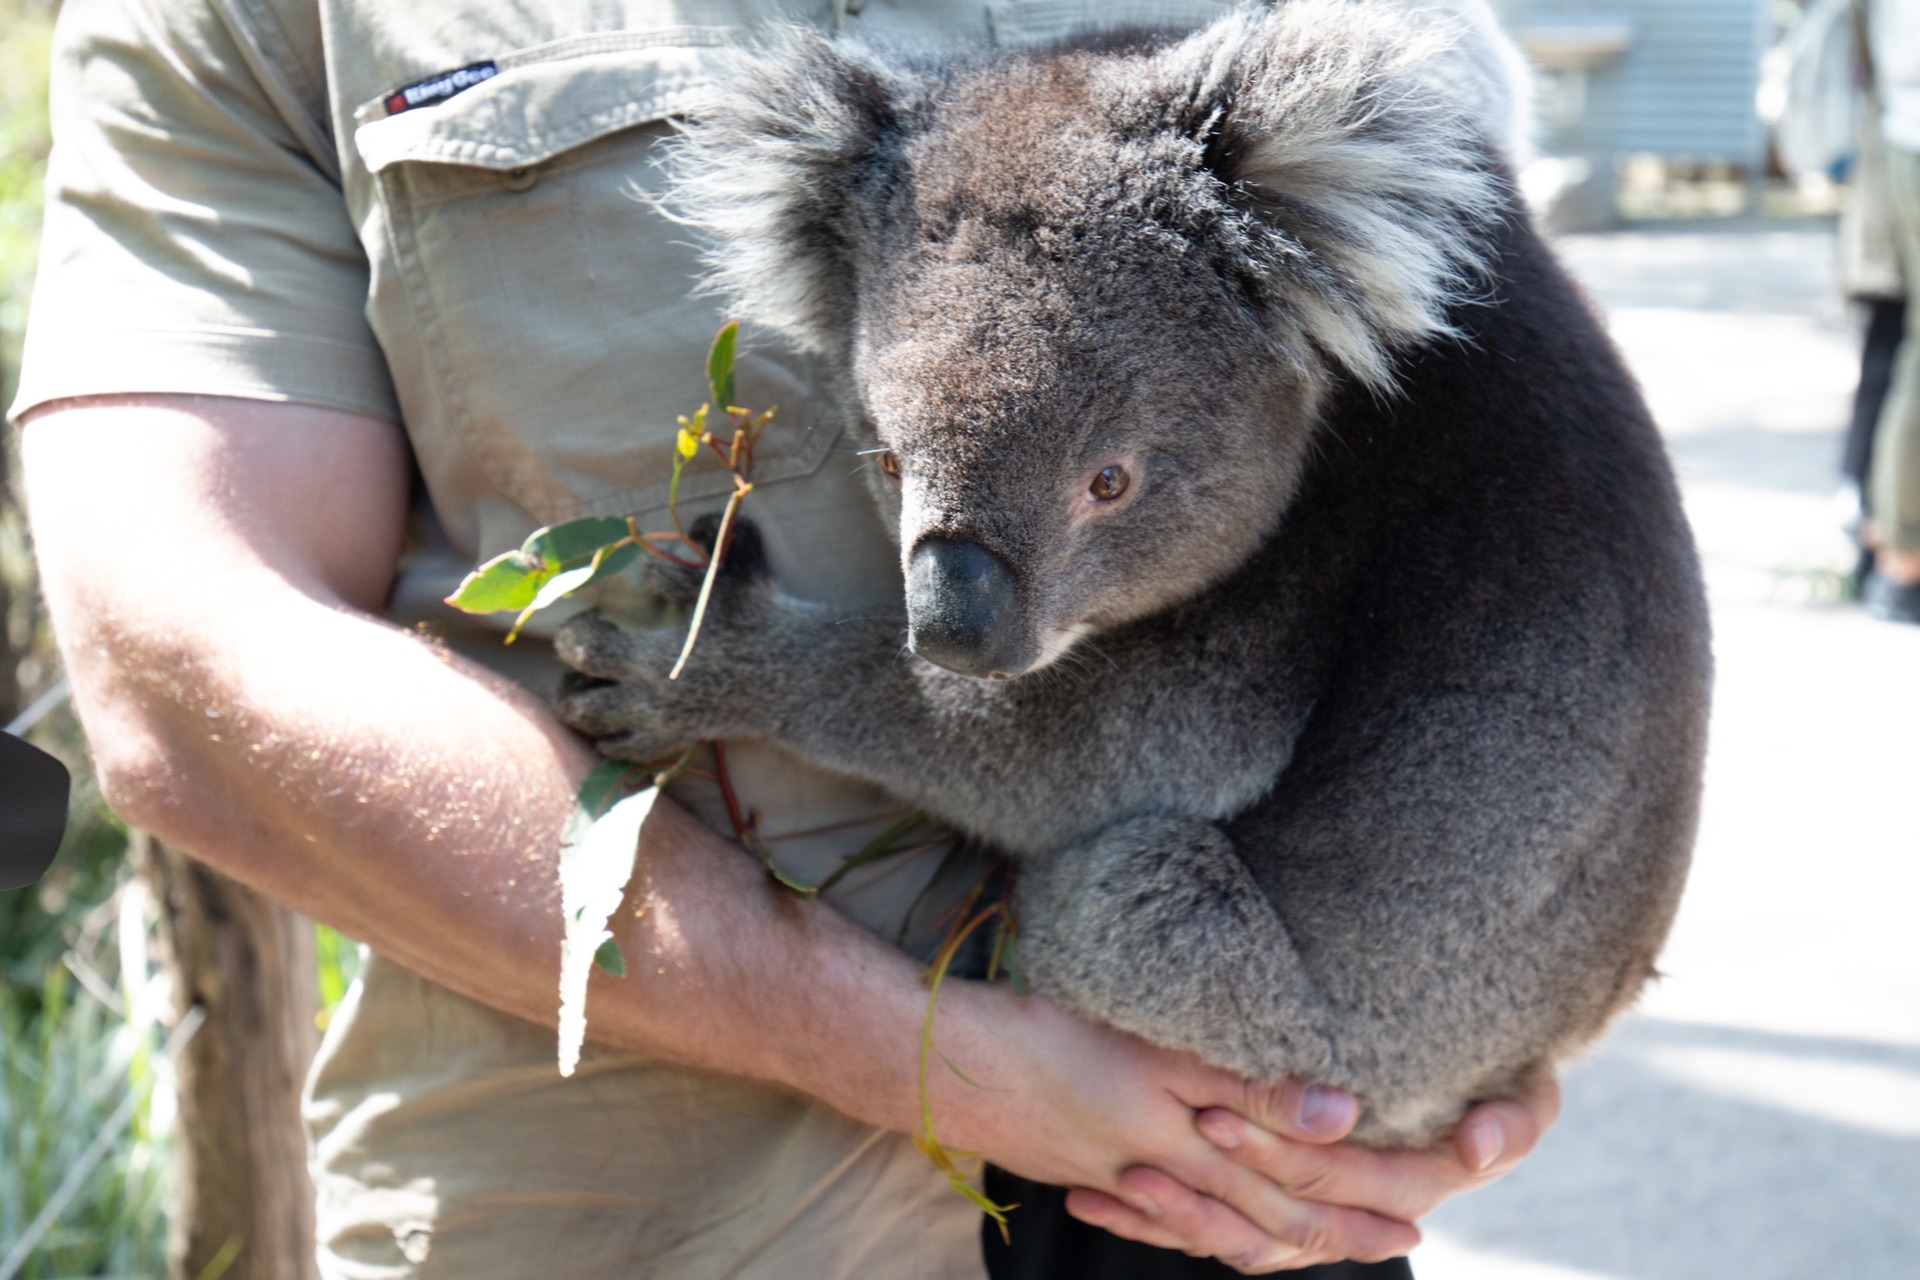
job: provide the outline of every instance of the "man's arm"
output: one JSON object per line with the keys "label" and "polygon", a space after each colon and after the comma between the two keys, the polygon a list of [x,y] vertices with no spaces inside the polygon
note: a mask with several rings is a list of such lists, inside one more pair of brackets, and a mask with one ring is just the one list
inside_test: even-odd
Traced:
{"label": "man's arm", "polygon": [[[207,398],[146,397],[56,404],[34,416],[24,438],[27,486],[44,588],[106,794],[119,814],[291,907],[334,926],[436,982],[527,1020],[553,1023],[560,937],[556,839],[593,757],[520,688],[371,615],[390,586],[405,516],[411,463],[400,431],[377,420],[305,406]],[[1262,1089],[985,984],[956,983],[941,1003],[941,1046],[984,1090],[937,1071],[933,1103],[942,1138],[1031,1177],[1086,1188],[1075,1209],[1118,1230],[1264,1270],[1342,1257],[1379,1258],[1407,1250],[1418,1238],[1406,1221],[1445,1195],[1515,1164],[1543,1125],[1541,1109],[1506,1108],[1507,1155],[1487,1174],[1462,1150],[1393,1160],[1327,1143],[1352,1122],[1348,1100],[1316,1123],[1301,1086]],[[635,978],[595,977],[590,1024],[596,1040],[678,1063],[756,1078],[897,1131],[916,1128],[918,1026],[926,998],[913,963],[824,907],[777,892],[755,864],[671,805],[659,806],[644,835],[631,905],[615,922]],[[1267,1126],[1230,1151],[1193,1118],[1208,1107]]]}

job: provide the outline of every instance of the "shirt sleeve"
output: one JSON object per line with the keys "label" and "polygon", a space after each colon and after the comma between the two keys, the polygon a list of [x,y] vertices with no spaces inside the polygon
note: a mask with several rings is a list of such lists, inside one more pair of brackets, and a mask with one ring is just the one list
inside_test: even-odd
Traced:
{"label": "shirt sleeve", "polygon": [[87,0],[63,6],[52,53],[54,147],[49,162],[45,227],[14,416],[50,400],[107,394],[188,393],[310,403],[397,421],[398,412],[386,364],[364,316],[369,268],[337,183],[273,105],[222,17],[208,0]]}

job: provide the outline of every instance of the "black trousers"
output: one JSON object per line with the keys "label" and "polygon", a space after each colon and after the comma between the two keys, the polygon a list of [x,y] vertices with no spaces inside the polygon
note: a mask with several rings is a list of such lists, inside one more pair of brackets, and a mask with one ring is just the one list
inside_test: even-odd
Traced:
{"label": "black trousers", "polygon": [[1904,300],[1868,300],[1869,321],[1863,346],[1861,371],[1841,464],[1842,474],[1856,482],[1864,498],[1869,489],[1871,460],[1878,423],[1892,380],[1894,362],[1905,331],[1907,305]]}
{"label": "black trousers", "polygon": [[[989,1166],[986,1179],[986,1194],[997,1203],[1020,1205],[1009,1215],[1012,1245],[1003,1243],[998,1227],[990,1220],[983,1220],[983,1246],[990,1280],[1227,1280],[1240,1274],[1219,1262],[1127,1241],[1073,1219],[1064,1208],[1065,1190],[1020,1178]],[[1281,1274],[1303,1280],[1412,1280],[1412,1270],[1404,1258],[1380,1264],[1345,1263]]]}

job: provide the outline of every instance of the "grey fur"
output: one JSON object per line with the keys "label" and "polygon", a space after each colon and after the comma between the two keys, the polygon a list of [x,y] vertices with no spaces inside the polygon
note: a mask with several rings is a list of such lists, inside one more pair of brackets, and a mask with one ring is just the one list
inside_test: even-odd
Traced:
{"label": "grey fur", "polygon": [[[1474,1100],[1522,1091],[1628,1002],[1646,979],[1676,903],[1695,823],[1708,679],[1705,617],[1692,549],[1659,441],[1615,353],[1518,208],[1498,121],[1460,91],[1460,32],[1343,0],[1298,0],[1269,15],[1239,14],[1185,40],[1148,37],[932,60],[794,38],[745,67],[687,142],[681,208],[721,237],[722,281],[750,312],[828,356],[862,430],[901,461],[899,485],[873,471],[908,566],[929,539],[971,541],[1008,567],[1018,678],[974,680],[902,652],[909,618],[840,617],[750,571],[728,574],[686,674],[666,681],[680,637],[583,616],[561,631],[560,654],[584,674],[561,694],[560,713],[616,757],[652,760],[695,738],[767,736],[885,788],[1012,852],[1021,863],[1022,956],[1038,987],[1072,1008],[1256,1078],[1294,1073],[1354,1090],[1365,1105],[1359,1137],[1380,1146],[1429,1141]],[[1122,500],[1094,502],[1088,481],[1113,464],[1133,477]],[[693,583],[663,572],[658,587],[685,600]]]}

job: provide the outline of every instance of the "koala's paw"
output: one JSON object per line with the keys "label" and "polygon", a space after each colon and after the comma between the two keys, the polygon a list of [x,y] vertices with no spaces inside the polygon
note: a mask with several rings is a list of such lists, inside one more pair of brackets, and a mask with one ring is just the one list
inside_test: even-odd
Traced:
{"label": "koala's paw", "polygon": [[575,671],[602,682],[665,683],[684,640],[684,627],[625,629],[593,609],[570,618],[558,631],[553,640],[557,656]]}
{"label": "koala's paw", "polygon": [[1302,1066],[1308,1076],[1324,1064],[1294,1047],[1299,1026],[1313,1026],[1319,1014],[1292,967],[1284,925],[1244,863],[1216,825],[1195,819],[1161,816],[1129,819],[1024,870],[1020,884],[1021,962],[1037,990],[1082,1014],[1251,1078],[1274,1079]]}
{"label": "koala's paw", "polygon": [[707,735],[689,690],[668,679],[683,640],[680,628],[626,631],[594,611],[570,619],[555,637],[556,653],[576,670],[564,676],[553,705],[560,720],[594,741],[600,751],[612,758],[647,763],[670,759],[686,746]]}
{"label": "koala's paw", "polygon": [[[612,759],[664,767],[679,756],[700,737],[696,734],[676,733],[667,727],[650,723],[650,711],[641,699],[633,699],[630,688],[571,673],[566,675],[556,699],[556,712],[562,721],[591,740],[601,754]],[[629,723],[637,727],[621,728]]]}
{"label": "koala's paw", "polygon": [[[708,606],[709,617],[738,613],[740,604],[770,588],[764,546],[756,527],[748,520],[736,518],[725,559]],[[656,557],[647,557],[646,578],[649,590],[670,602],[689,609],[695,604],[707,573],[704,567],[672,563]],[[710,514],[699,517],[688,530],[688,535],[711,555],[720,526],[720,517]]]}

